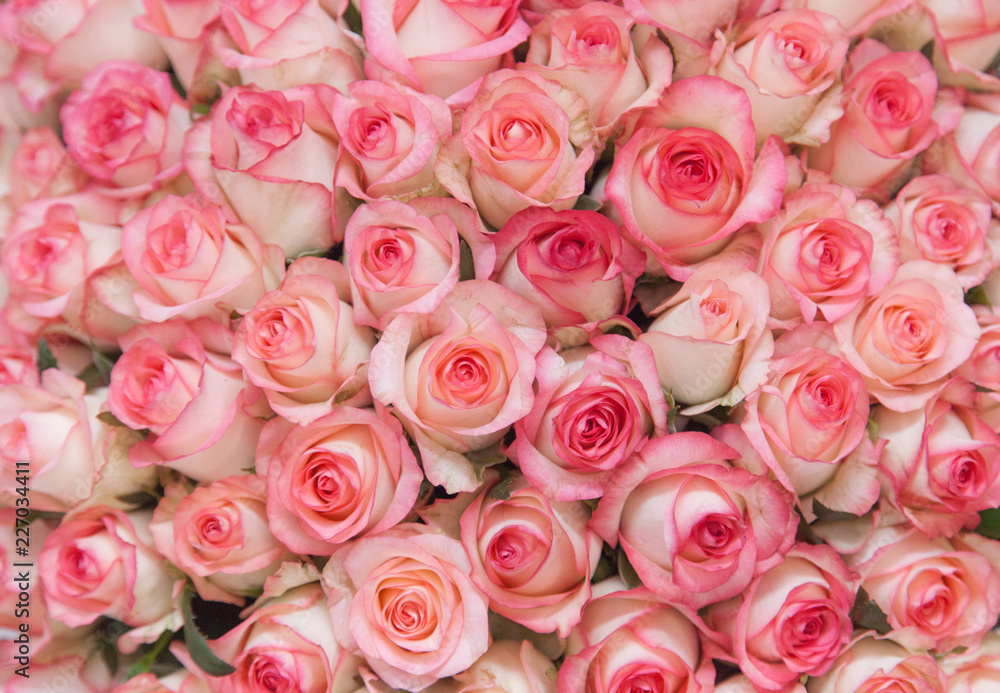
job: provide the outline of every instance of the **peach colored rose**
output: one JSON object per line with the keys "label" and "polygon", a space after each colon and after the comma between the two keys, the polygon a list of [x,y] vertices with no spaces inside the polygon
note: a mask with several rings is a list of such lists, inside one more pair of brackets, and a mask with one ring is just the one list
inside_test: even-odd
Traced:
{"label": "peach colored rose", "polygon": [[257,452],[256,472],[267,477],[267,520],[270,530],[291,549],[302,554],[329,555],[341,544],[357,536],[379,532],[395,525],[409,514],[416,501],[423,475],[397,421],[381,412],[344,406],[306,425],[295,426],[279,417],[265,424]]}
{"label": "peach colored rose", "polygon": [[557,670],[552,661],[538,650],[529,640],[523,640],[519,643],[511,640],[496,640],[482,657],[464,672],[455,675],[454,679],[460,687],[456,693],[556,693],[557,688],[552,676]]}
{"label": "peach colored rose", "polygon": [[880,693],[884,691],[911,691],[923,693],[944,693],[946,689],[945,677],[935,659],[929,655],[914,653],[888,640],[877,640],[873,635],[866,635],[851,644],[837,659],[831,669],[824,676],[810,677],[806,684],[806,692],[811,693]]}
{"label": "peach colored rose", "polygon": [[242,366],[250,382],[262,389],[273,409],[287,419],[300,423],[306,423],[330,412],[337,403],[364,405],[370,401],[362,370],[375,343],[374,333],[367,327],[354,324],[352,307],[346,301],[350,291],[345,270],[338,262],[321,258],[303,257],[291,264],[278,288],[262,296],[240,323],[232,344],[232,359]]}

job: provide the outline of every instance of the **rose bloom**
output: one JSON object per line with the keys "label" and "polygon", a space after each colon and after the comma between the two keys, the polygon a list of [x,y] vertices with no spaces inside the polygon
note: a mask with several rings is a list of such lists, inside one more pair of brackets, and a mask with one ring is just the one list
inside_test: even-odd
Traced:
{"label": "rose bloom", "polygon": [[452,132],[452,118],[450,109],[440,98],[415,91],[401,85],[391,85],[376,81],[359,81],[348,85],[346,94],[334,94],[332,116],[341,140],[336,176],[336,183],[358,198],[369,200],[385,197],[405,197],[441,191],[434,178],[434,166],[441,139]]}
{"label": "rose bloom", "polygon": [[912,4],[911,0],[859,0],[849,3],[843,3],[836,0],[780,0],[780,9],[807,9],[827,13],[837,18],[846,29],[851,37],[856,37],[866,32],[878,20],[892,15],[900,11],[909,9]]}
{"label": "rose bloom", "polygon": [[948,90],[938,90],[938,80],[931,64],[918,52],[893,52],[886,46],[872,39],[865,39],[853,49],[844,72],[845,115],[833,125],[830,140],[818,148],[809,151],[808,166],[829,174],[833,181],[867,193],[884,195],[907,173],[916,156],[928,148],[932,142],[955,129],[961,114],[956,95]]}
{"label": "rose bloom", "polygon": [[33,199],[68,196],[81,191],[89,178],[69,155],[57,133],[50,127],[37,127],[26,131],[12,154],[9,164],[8,182],[10,186],[10,202],[15,208]]}
{"label": "rose bloom", "polygon": [[836,353],[836,344],[829,326],[801,328],[785,333],[777,342],[767,381],[747,397],[745,416],[740,425],[751,445],[780,483],[801,498],[815,493],[818,501],[828,508],[863,516],[879,498],[880,490],[876,475],[877,454],[867,437],[869,410],[868,392],[860,375]]}
{"label": "rose bloom", "polygon": [[465,241],[472,255],[472,269],[477,279],[486,279],[493,270],[495,252],[481,220],[475,212],[452,198],[416,197],[404,203],[393,200],[381,200],[359,206],[348,222],[345,232],[345,263],[349,269],[354,321],[383,331],[393,317],[400,313],[423,314],[433,311],[459,281],[462,258],[461,241]]}
{"label": "rose bloom", "polygon": [[137,327],[122,336],[119,342],[123,352],[111,372],[107,400],[111,414],[134,430],[148,429],[149,436],[129,448],[129,458],[134,466],[166,465],[196,480],[211,481],[239,473],[252,464],[257,441],[263,421],[256,417],[270,413],[259,389],[244,383],[242,369],[230,359],[232,334],[224,327],[203,318],[192,322],[173,321]]}
{"label": "rose bloom", "polygon": [[538,633],[556,632],[559,637],[566,637],[572,627],[579,622],[581,609],[591,596],[590,579],[601,556],[602,541],[599,536],[587,527],[591,511],[583,501],[553,502],[521,476],[511,480],[509,498],[497,498],[494,490],[500,481],[499,475],[493,475],[462,514],[460,522],[462,543],[472,564],[471,580],[488,597],[491,610]]}
{"label": "rose bloom", "polygon": [[574,210],[556,211],[550,208],[532,207],[515,213],[492,238],[497,258],[493,279],[541,308],[548,327],[598,322],[621,313],[629,303],[635,282],[644,269],[643,254],[622,237],[618,225],[596,211]]}
{"label": "rose bloom", "polygon": [[[25,528],[23,517],[19,528],[15,507],[0,508],[0,520],[4,523],[0,529],[0,538],[3,542],[0,552],[0,628],[7,636],[0,644],[0,656],[4,657],[4,664],[0,672],[0,682],[9,673],[20,666],[15,660],[20,644],[13,639],[21,633],[21,623],[27,623],[31,652],[37,652],[44,649],[53,638],[59,638],[66,628],[59,622],[49,618],[42,597],[40,581],[34,578],[26,585],[23,580],[24,564],[38,566],[38,555],[52,529],[56,526],[55,522],[36,518]],[[21,507],[30,507],[27,502],[22,502]],[[22,611],[25,607],[27,601],[27,612]]]}
{"label": "rose bloom", "polygon": [[554,663],[537,649],[528,639],[519,642],[508,640],[496,640],[482,657],[465,671],[455,675],[454,679],[459,686],[457,693],[557,693],[556,683],[549,675],[557,670]]}
{"label": "rose bloom", "polygon": [[325,250],[342,238],[342,230],[337,227],[333,187],[338,139],[331,115],[334,88],[320,84],[311,84],[278,91],[264,91],[252,86],[230,87],[215,104],[209,116],[200,120],[189,130],[184,143],[184,166],[198,192],[207,200],[224,207],[253,230],[264,243],[280,245],[289,258],[310,251]]}
{"label": "rose bloom", "polygon": [[72,628],[92,624],[99,616],[108,616],[134,627],[149,625],[173,610],[172,598],[174,579],[169,573],[164,558],[155,550],[149,528],[151,513],[147,511],[126,513],[103,506],[95,506],[63,515],[58,527],[49,534],[39,556],[40,576],[46,607],[51,617]]}
{"label": "rose bloom", "polygon": [[476,208],[489,225],[501,228],[512,214],[528,207],[551,207],[558,210],[571,208],[584,191],[586,174],[595,160],[596,132],[589,118],[589,108],[585,100],[575,92],[529,70],[517,71],[504,69],[490,74],[483,81],[463,115],[459,132],[445,144],[435,166],[435,173],[442,185],[457,199]]}
{"label": "rose bloom", "polygon": [[716,262],[707,264],[695,271],[677,293],[651,312],[656,317],[639,340],[652,348],[661,385],[678,401],[692,406],[685,412],[696,413],[710,409],[718,404],[734,405],[761,384],[767,377],[767,361],[773,352],[774,340],[766,322],[770,307],[767,284],[756,273],[728,263]]}
{"label": "rose bloom", "polygon": [[531,483],[553,500],[568,501],[601,497],[616,467],[642,447],[650,437],[667,435],[667,406],[659,382],[652,353],[646,345],[614,334],[592,338],[591,346],[575,348],[557,353],[546,346],[536,358],[538,389],[531,412],[515,424],[516,436],[513,449],[519,467]]}
{"label": "rose bloom", "polygon": [[255,84],[262,89],[277,90],[308,84],[328,84],[339,89],[362,77],[361,52],[352,36],[328,11],[342,15],[347,2],[322,3],[317,0],[290,0],[285,2],[261,4],[236,0],[222,0],[220,18],[238,50],[223,46],[217,50],[224,65],[237,71],[243,84]]}
{"label": "rose bloom", "polygon": [[933,649],[942,654],[958,647],[977,647],[985,634],[995,626],[1000,610],[1000,575],[996,566],[1000,565],[1000,543],[973,534],[959,535],[949,540],[942,538],[932,540],[916,530],[911,530],[902,539],[879,549],[856,569],[861,578],[861,586],[884,612],[892,629],[887,637],[910,649]]}
{"label": "rose bloom", "polygon": [[804,9],[779,11],[755,20],[730,38],[719,37],[712,49],[713,73],[745,89],[750,100],[758,147],[762,145],[769,135],[776,135],[788,143],[815,146],[829,138],[829,125],[841,116],[839,78],[850,41],[844,28],[836,18],[823,12]]}
{"label": "rose bloom", "polygon": [[582,691],[606,693],[647,689],[673,693],[700,693],[712,690],[716,672],[711,659],[705,651],[699,626],[691,621],[697,616],[688,610],[665,604],[644,586],[628,591],[618,578],[612,578],[595,586],[595,597],[584,608],[581,624],[569,640],[565,659],[558,673],[559,692]]}
{"label": "rose bloom", "polygon": [[964,528],[971,528],[979,524],[979,511],[1000,505],[1000,438],[988,424],[980,419],[975,409],[975,391],[972,384],[959,378],[954,378],[919,410],[902,413],[879,407],[874,414],[880,437],[888,441],[880,458],[880,473],[884,480],[885,495],[918,528],[930,536],[952,536]]}
{"label": "rose bloom", "polygon": [[981,0],[972,1],[962,12],[955,12],[953,6],[940,0],[922,0],[921,6],[932,18],[933,37],[935,56],[935,65],[944,83],[961,85],[973,89],[996,86],[1000,82],[995,75],[988,72],[1000,47],[1000,15],[994,6]]}
{"label": "rose bloom", "polygon": [[974,305],[973,309],[981,329],[981,337],[968,360],[955,369],[954,373],[980,387],[989,390],[1000,391],[1000,314],[989,307],[980,305]]}
{"label": "rose bloom", "polygon": [[979,648],[975,648],[959,655],[949,656],[942,660],[942,665],[948,678],[948,693],[990,693],[1000,681],[1000,635],[991,631],[984,638]]}
{"label": "rose bloom", "polygon": [[283,593],[262,601],[249,617],[220,638],[208,641],[213,653],[235,667],[236,671],[226,676],[209,680],[213,690],[220,693],[254,693],[271,690],[292,690],[304,693],[351,693],[356,687],[354,680],[362,660],[338,645],[322,589],[316,582],[292,587]]}
{"label": "rose bloom", "polygon": [[716,29],[725,27],[737,18],[740,0],[711,0],[695,7],[676,0],[625,0],[624,6],[640,23],[652,25],[665,31],[672,44],[676,44],[674,51],[679,54],[675,58],[688,57],[699,52],[707,53]]}
{"label": "rose bloom", "polygon": [[292,263],[278,288],[261,297],[240,323],[232,344],[232,359],[242,366],[249,381],[263,390],[272,408],[284,417],[297,423],[307,423],[331,411],[336,404],[364,405],[370,401],[362,370],[375,343],[374,335],[368,327],[354,324],[352,307],[346,301],[350,291],[345,269],[339,263],[322,258],[304,257]]}
{"label": "rose bloom", "polygon": [[604,137],[613,133],[625,113],[654,104],[671,80],[673,61],[669,48],[660,40],[652,26],[637,24],[635,18],[622,8],[607,2],[590,2],[577,8],[553,11],[533,27],[527,56],[523,67],[562,84],[585,98],[591,109],[591,119]]}
{"label": "rose bloom", "polygon": [[427,479],[451,492],[476,490],[481,482],[476,469],[464,454],[479,451],[499,443],[511,425],[530,412],[534,395],[535,356],[544,344],[546,334],[539,309],[508,290],[489,281],[461,281],[440,306],[427,316],[400,314],[389,324],[372,352],[368,376],[373,397],[394,411],[417,443]]}
{"label": "rose bloom", "polygon": [[620,544],[643,584],[661,598],[696,609],[741,593],[759,573],[778,563],[793,543],[798,517],[791,511],[792,495],[766,478],[732,467],[727,461],[738,456],[738,452],[700,432],[682,432],[651,440],[614,473],[591,521],[591,526],[613,547]]}
{"label": "rose bloom", "polygon": [[829,671],[822,676],[810,677],[806,683],[806,692],[811,693],[881,693],[885,691],[911,691],[923,693],[943,693],[947,690],[945,677],[934,657],[927,654],[913,653],[891,641],[876,639],[871,635],[866,635],[850,645],[837,659]]}
{"label": "rose bloom", "polygon": [[[1000,96],[993,94],[966,93],[965,106],[956,128],[939,139],[928,153],[923,162],[924,172],[939,172],[949,177],[959,186],[983,190],[993,201],[1000,197],[1000,174],[992,163],[1000,153]],[[995,210],[998,203],[994,202]]]}
{"label": "rose bloom", "polygon": [[946,376],[970,356],[981,334],[972,308],[965,305],[960,281],[951,269],[928,261],[917,260],[904,263],[884,291],[861,304],[833,325],[844,359],[860,372],[870,392],[881,404],[895,411],[913,411],[922,407],[941,386]]}
{"label": "rose bloom", "polygon": [[528,38],[530,30],[518,12],[520,0],[494,0],[488,3],[476,4],[444,0],[420,0],[404,3],[394,0],[369,0],[360,6],[366,48],[373,60],[365,65],[368,78],[384,82],[403,81],[419,91],[446,98],[511,62],[510,52]]}
{"label": "rose bloom", "polygon": [[338,548],[324,569],[323,580],[337,641],[347,650],[359,652],[382,681],[392,687],[418,692],[440,679],[464,671],[488,650],[489,638],[487,599],[470,580],[471,565],[460,542],[421,525],[404,524],[382,533],[365,537]]}
{"label": "rose bloom", "polygon": [[770,140],[756,157],[755,134],[750,102],[745,90],[718,77],[702,76],[676,81],[665,90],[658,104],[643,113],[631,138],[617,151],[606,188],[630,235],[647,249],[647,269],[659,273],[664,271],[676,280],[685,280],[692,271],[688,266],[717,254],[743,225],[766,220],[778,211],[787,174],[782,154],[776,143]]}
{"label": "rose bloom", "polygon": [[168,74],[132,62],[112,61],[103,63],[88,74],[81,87],[70,95],[59,113],[68,152],[84,171],[97,180],[123,190],[123,195],[136,196],[160,186],[181,173],[181,150],[185,133],[191,123],[188,109],[174,91]]}
{"label": "rose bloom", "polygon": [[991,200],[979,190],[962,188],[949,178],[940,174],[916,177],[898,192],[892,204],[886,208],[886,217],[896,225],[900,241],[900,257],[903,262],[922,259],[946,265],[954,270],[966,290],[982,283],[988,273],[1000,265],[1000,222],[992,220]]}
{"label": "rose bloom", "polygon": [[212,693],[208,681],[198,672],[191,672],[183,669],[159,678],[149,672],[136,675],[124,683],[111,689],[110,693]]}
{"label": "rose bloom", "polygon": [[409,514],[417,498],[423,475],[397,421],[380,410],[372,411],[343,406],[309,424],[296,426],[280,417],[271,420],[264,426],[257,452],[256,471],[267,478],[267,525],[286,546],[301,554],[329,555],[341,544],[357,536],[379,532],[394,526]]}
{"label": "rose bloom", "polygon": [[760,227],[765,240],[757,268],[768,284],[771,296],[771,317],[783,326],[790,326],[802,320],[810,324],[819,316],[831,322],[848,313],[865,297],[877,294],[889,283],[899,266],[900,252],[895,230],[873,201],[859,199],[850,189],[839,185],[810,183],[785,198],[781,212]]}
{"label": "rose bloom", "polygon": [[789,551],[783,562],[756,578],[741,595],[731,600],[710,606],[706,620],[707,625],[729,638],[725,649],[735,655],[731,658],[760,690],[788,691],[803,675],[818,676],[829,670],[835,659],[850,640],[853,629],[849,613],[854,602],[854,579],[843,561],[830,547],[798,544]]}
{"label": "rose bloom", "polygon": [[279,246],[262,244],[252,230],[243,224],[228,222],[222,209],[210,204],[202,205],[195,195],[180,197],[170,195],[138,212],[127,221],[122,229],[122,260],[135,283],[108,294],[108,304],[115,311],[144,321],[161,322],[178,317],[189,319],[208,316],[221,323],[233,309],[240,312],[248,311],[264,293],[275,288],[284,273],[284,255]]}
{"label": "rose bloom", "polygon": [[16,667],[14,661],[9,662],[11,675],[4,683],[4,693],[35,693],[59,690],[71,683],[76,693],[106,693],[122,680],[124,673],[120,669],[116,672],[111,671],[104,657],[93,655],[103,644],[98,635],[88,630],[69,633],[41,648],[35,649],[33,638],[30,656],[31,660],[28,678],[12,674]]}

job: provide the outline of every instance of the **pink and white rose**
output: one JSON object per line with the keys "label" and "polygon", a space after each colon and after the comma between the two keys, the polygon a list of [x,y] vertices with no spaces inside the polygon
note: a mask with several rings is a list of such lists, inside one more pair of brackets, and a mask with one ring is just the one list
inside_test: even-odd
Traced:
{"label": "pink and white rose", "polygon": [[866,635],[851,644],[837,659],[829,671],[822,676],[810,677],[806,683],[806,692],[811,693],[878,693],[884,691],[919,691],[923,693],[944,693],[946,689],[946,679],[935,659],[928,654],[914,653],[889,640],[881,640],[872,635]]}

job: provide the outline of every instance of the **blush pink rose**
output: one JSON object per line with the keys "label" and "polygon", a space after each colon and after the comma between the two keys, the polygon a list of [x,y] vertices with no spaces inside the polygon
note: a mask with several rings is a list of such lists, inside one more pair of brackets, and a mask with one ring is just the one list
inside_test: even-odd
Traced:
{"label": "blush pink rose", "polygon": [[979,525],[979,510],[1000,506],[1000,438],[989,425],[980,419],[975,409],[975,390],[971,383],[955,377],[919,410],[902,413],[879,407],[874,414],[880,437],[888,440],[880,459],[880,473],[885,481],[885,496],[918,528],[930,536],[952,536],[962,529]]}
{"label": "blush pink rose", "polygon": [[262,389],[274,411],[297,423],[306,423],[330,412],[337,403],[363,405],[370,401],[362,370],[376,341],[372,329],[354,323],[352,307],[346,302],[350,290],[345,270],[339,263],[322,258],[304,257],[292,263],[278,288],[261,297],[239,324],[232,346],[232,359],[242,366],[250,382]]}
{"label": "blush pink rose", "polygon": [[452,677],[459,687],[456,693],[557,693],[556,683],[551,676],[557,669],[551,659],[539,651],[528,639],[519,642],[508,640],[495,640],[485,654],[465,671]]}
{"label": "blush pink rose", "polygon": [[988,390],[1000,391],[1000,314],[986,306],[972,306],[981,329],[981,337],[968,360],[955,369],[954,374],[966,379],[975,385]]}
{"label": "blush pink rose", "polygon": [[965,107],[954,131],[946,133],[932,146],[923,162],[924,172],[939,172],[948,176],[959,186],[983,190],[993,201],[995,211],[999,205],[996,201],[1000,195],[1000,175],[993,163],[1000,154],[1000,96],[993,94],[966,93]]}
{"label": "blush pink rose", "polygon": [[373,397],[392,410],[417,443],[427,479],[451,492],[475,490],[481,483],[480,470],[467,455],[497,445],[510,427],[532,409],[535,357],[547,337],[539,309],[507,289],[487,281],[473,280],[460,283],[436,310],[426,315],[401,314],[389,324],[372,352],[368,376]]}
{"label": "blush pink rose", "polygon": [[810,677],[806,683],[806,693],[881,693],[885,691],[911,691],[923,693],[946,693],[946,678],[934,658],[927,654],[913,652],[891,641],[877,639],[872,635],[866,635],[851,644],[837,659],[829,671],[822,676]]}
{"label": "blush pink rose", "polygon": [[[59,622],[49,618],[42,595],[42,588],[35,572],[28,571],[30,579],[26,584],[24,580],[24,566],[15,566],[19,563],[38,566],[38,556],[50,532],[57,525],[54,521],[35,519],[25,526],[26,517],[21,517],[19,523],[16,507],[5,507],[0,510],[0,521],[5,522],[0,531],[0,538],[4,542],[0,551],[0,589],[0,627],[11,636],[0,643],[0,656],[4,656],[4,667],[0,672],[0,681],[22,665],[15,657],[26,655],[18,651],[25,642],[17,643],[15,639],[20,637],[22,622],[27,624],[29,654],[45,649],[53,638],[58,639],[65,629]],[[31,507],[26,497],[20,508]]]}
{"label": "blush pink rose", "polygon": [[[591,596],[590,579],[601,556],[602,540],[586,526],[592,513],[584,501],[559,502],[550,500],[523,477],[513,477],[508,498],[498,497],[494,490],[501,481],[499,475],[493,475],[462,514],[460,522],[462,543],[472,564],[471,580],[488,597],[491,610],[536,632],[545,633],[555,631],[559,637],[566,637],[572,627],[579,622],[581,610]],[[502,496],[508,496],[505,486]]]}
{"label": "blush pink rose", "polygon": [[111,689],[109,693],[212,693],[209,684],[200,672],[191,672],[183,669],[159,678],[150,673],[144,673],[134,676],[124,683]]}
{"label": "blush pink rose", "polygon": [[[246,0],[221,0],[220,19],[239,50],[226,47],[219,48],[218,53],[224,65],[237,71],[244,84],[255,84],[262,89],[279,90],[306,84],[328,84],[339,89],[362,78],[361,52],[356,39],[338,19],[347,6],[346,2],[327,3],[316,0],[281,0],[277,2],[260,3]],[[336,9],[337,17],[330,16]]]}
{"label": "blush pink rose", "polygon": [[886,217],[895,223],[899,236],[901,262],[922,259],[946,265],[954,270],[966,290],[982,283],[987,275],[1000,264],[1000,223],[993,219],[990,199],[979,190],[963,188],[944,175],[929,175],[914,178],[898,192],[892,204],[886,208]]}
{"label": "blush pink rose", "polygon": [[31,653],[31,664],[28,678],[12,674],[4,683],[4,693],[35,693],[39,691],[56,690],[71,683],[79,693],[106,693],[123,679],[122,671],[112,672],[103,658],[93,656],[96,649],[102,646],[97,633],[78,632],[50,643],[45,647]]}
{"label": "blush pink rose", "polygon": [[695,7],[679,0],[625,0],[624,6],[639,22],[654,26],[664,31],[674,47],[675,58],[680,64],[703,53],[706,58],[715,31],[729,25],[739,14],[740,0],[710,0]]}
{"label": "blush pink rose", "polygon": [[441,190],[434,177],[434,166],[442,137],[452,134],[452,112],[441,99],[399,85],[395,86],[376,81],[357,81],[348,86],[346,95],[334,95],[332,115],[337,129],[341,136],[340,156],[337,166],[336,183],[358,198],[369,200],[385,197],[405,198],[415,195],[439,194]]}
{"label": "blush pink rose", "polygon": [[290,551],[271,533],[265,509],[267,484],[265,476],[253,474],[224,477],[210,485],[193,488],[186,482],[172,482],[165,487],[163,496],[155,510],[150,528],[158,551],[193,580],[199,595],[204,599],[241,605],[263,587],[265,579],[276,571],[283,561],[295,559]]}
{"label": "blush pink rose", "polygon": [[903,264],[887,287],[878,295],[867,299],[833,325],[843,357],[862,375],[870,394],[887,407],[896,411],[913,411],[922,407],[943,384],[948,374],[967,359],[976,346],[980,333],[975,314],[964,302],[961,282],[950,268],[923,260],[915,260]]}
{"label": "blush pink rose", "polygon": [[709,607],[706,624],[729,639],[726,645],[732,659],[758,690],[791,691],[804,673],[811,677],[826,673],[851,638],[853,627],[849,614],[855,598],[854,578],[842,559],[830,547],[799,544],[790,550],[783,561],[755,579],[739,597]]}
{"label": "blush pink rose", "polygon": [[679,402],[690,405],[690,412],[706,411],[719,404],[734,405],[759,386],[767,376],[767,361],[773,352],[773,335],[767,327],[767,318],[770,308],[767,285],[756,273],[732,264],[715,262],[706,264],[695,271],[676,294],[653,311],[654,320],[639,340],[652,348],[661,385]]}
{"label": "blush pink rose", "polygon": [[489,74],[483,81],[462,117],[460,129],[444,146],[434,170],[439,181],[457,199],[476,208],[488,224],[495,228],[501,228],[512,214],[528,207],[571,208],[584,191],[586,174],[595,160],[596,132],[589,118],[589,108],[582,96],[558,83],[527,70],[519,71],[505,69]]}
{"label": "blush pink rose", "polygon": [[381,200],[359,206],[347,224],[344,243],[346,264],[349,270],[355,322],[382,330],[399,313],[424,314],[433,311],[459,282],[464,241],[472,255],[472,270],[476,278],[486,279],[493,270],[495,250],[477,213],[452,198],[416,197],[404,203],[393,200]]}
{"label": "blush pink rose", "polygon": [[40,577],[47,610],[52,618],[71,627],[87,626],[101,616],[114,618],[132,626],[149,625],[173,610],[172,597],[175,579],[169,574],[165,559],[155,550],[149,528],[151,513],[145,511],[126,513],[102,506],[95,506],[65,515],[46,540],[39,557]]}
{"label": "blush pink rose", "polygon": [[808,160],[810,167],[829,174],[833,181],[871,194],[887,194],[900,179],[906,176],[916,156],[928,148],[932,142],[955,129],[961,113],[957,95],[948,89],[939,90],[936,74],[927,59],[918,52],[893,52],[886,46],[872,39],[865,39],[851,52],[844,76],[844,116],[833,125],[830,140],[818,148],[810,150]]}
{"label": "blush pink rose", "polygon": [[589,2],[577,8],[555,10],[533,27],[527,56],[523,67],[530,69],[575,91],[585,98],[591,109],[591,119],[604,137],[614,133],[623,114],[651,105],[657,101],[663,89],[670,83],[673,70],[673,60],[669,49],[657,35],[653,27],[636,23],[635,18],[624,9],[608,2]]}
{"label": "blush pink rose", "polygon": [[[361,5],[361,16],[366,48],[373,58],[365,64],[366,75],[371,79],[387,82],[402,79],[416,89],[443,98],[447,98],[511,62],[510,52],[528,37],[530,30],[519,13],[520,0],[491,0],[487,2],[459,2],[451,0],[374,0]],[[434,26],[434,33],[426,31],[429,26]]]}
{"label": "blush pink rose", "polygon": [[541,308],[548,327],[599,322],[621,313],[629,303],[635,282],[645,268],[642,253],[623,238],[617,224],[595,211],[575,210],[556,211],[549,208],[531,207],[514,214],[492,238],[497,256],[493,279]]}
{"label": "blush pink rose", "polygon": [[989,3],[978,0],[971,3],[960,12],[956,12],[954,7],[940,0],[924,0],[919,4],[931,18],[933,34],[928,40],[934,40],[934,62],[943,83],[961,85],[971,89],[995,88],[1000,82],[996,75],[989,72],[1000,45],[1000,13]]}
{"label": "blush pink rose", "polygon": [[594,337],[591,346],[556,352],[546,347],[537,356],[538,389],[531,412],[515,424],[516,436],[512,451],[521,470],[529,481],[553,500],[568,501],[601,497],[615,469],[644,445],[649,438],[665,435],[667,431],[667,407],[657,376],[652,352],[644,344],[616,335]]}
{"label": "blush pink rose", "polygon": [[820,317],[831,322],[848,313],[865,297],[877,294],[888,284],[898,268],[900,260],[899,244],[893,225],[873,201],[859,199],[850,189],[839,185],[810,183],[785,198],[782,210],[773,218],[759,227],[765,239],[757,269],[768,283],[771,296],[771,318],[783,327],[790,326],[801,320],[810,323]]}
{"label": "blush pink rose", "polygon": [[123,353],[112,369],[107,397],[108,407],[113,415],[132,429],[149,431],[148,437],[129,448],[129,458],[134,466],[166,465],[196,480],[211,481],[239,473],[252,465],[258,437],[263,421],[259,417],[270,413],[259,389],[244,382],[242,369],[229,358],[233,336],[226,328],[203,318],[189,323],[176,321],[135,327],[119,339]]}
{"label": "blush pink rose", "polygon": [[649,261],[646,268],[682,281],[691,275],[691,265],[719,253],[743,225],[766,220],[778,211],[787,176],[783,156],[775,141],[768,141],[757,156],[750,102],[744,90],[718,77],[702,76],[679,80],[668,87],[657,105],[649,109],[639,118],[634,135],[617,151],[606,188],[607,197],[613,202],[629,234],[645,247]]}
{"label": "blush pink rose", "polygon": [[60,118],[68,152],[84,171],[97,180],[119,189],[123,195],[136,196],[163,185],[181,173],[181,150],[185,134],[191,123],[189,111],[173,88],[168,74],[132,62],[108,61],[87,74],[80,88],[72,93],[60,111]]}
{"label": "blush pink rose", "polygon": [[488,650],[489,634],[487,599],[470,580],[471,564],[459,541],[434,531],[424,525],[404,524],[382,533],[361,538],[338,549],[324,569],[323,580],[337,642],[348,651],[360,653],[380,679],[390,686],[419,692],[439,679],[463,672]]}
{"label": "blush pink rose", "polygon": [[228,88],[213,106],[210,114],[190,128],[184,142],[184,166],[196,189],[206,200],[224,207],[256,233],[263,243],[280,245],[288,257],[295,257],[307,251],[325,250],[343,237],[334,203],[334,178],[339,139],[331,116],[334,89],[328,85],[311,84],[278,91],[265,91],[251,85]]}
{"label": "blush pink rose", "polygon": [[68,196],[81,191],[89,178],[67,152],[60,138],[51,127],[37,127],[26,131],[12,154],[9,164],[8,182],[10,186],[9,200],[15,208],[33,199]]}
{"label": "blush pink rose", "polygon": [[[836,17],[847,30],[852,38],[859,36],[869,30],[872,25],[880,19],[891,17],[898,12],[911,10],[914,0],[858,0],[857,2],[843,3],[836,0],[780,0],[780,9],[807,9],[826,13]],[[899,14],[896,18],[905,19],[907,14]]]}
{"label": "blush pink rose", "polygon": [[778,11],[755,20],[737,32],[732,38],[719,37],[712,49],[713,73],[745,89],[750,100],[758,147],[771,135],[776,135],[788,143],[815,146],[829,138],[830,124],[842,116],[840,76],[847,52],[849,40],[846,30],[836,18],[823,12],[803,9]]}
{"label": "blush pink rose", "polygon": [[780,561],[794,541],[798,515],[792,512],[792,495],[766,478],[731,466],[727,461],[738,456],[738,452],[700,432],[682,432],[651,440],[614,473],[592,519],[591,525],[612,547],[620,544],[643,584],[661,598],[696,609],[741,593],[754,577]]}
{"label": "blush pink rose", "polygon": [[296,426],[279,417],[271,420],[263,429],[257,452],[256,472],[267,477],[267,525],[284,544],[300,554],[329,555],[341,544],[355,537],[392,528],[409,514],[417,498],[423,475],[397,421],[383,412],[343,406],[309,424]]}
{"label": "blush pink rose", "polygon": [[315,582],[296,586],[262,601],[249,617],[220,638],[208,642],[215,655],[234,665],[236,671],[226,676],[211,679],[212,691],[219,693],[256,693],[264,691],[294,691],[304,693],[351,693],[356,690],[356,678],[361,660],[337,644],[322,588]]}
{"label": "blush pink rose", "polygon": [[948,677],[948,693],[988,693],[1000,677],[1000,635],[990,631],[984,638],[980,646],[959,655],[945,658],[941,663]]}

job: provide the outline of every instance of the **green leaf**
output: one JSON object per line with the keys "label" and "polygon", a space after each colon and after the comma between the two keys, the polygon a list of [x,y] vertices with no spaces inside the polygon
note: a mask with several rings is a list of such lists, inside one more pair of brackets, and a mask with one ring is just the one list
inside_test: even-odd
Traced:
{"label": "green leaf", "polygon": [[623,581],[630,590],[642,586],[642,581],[632,565],[623,549],[619,549],[618,558],[618,572]]}
{"label": "green leaf", "polygon": [[206,115],[210,113],[211,108],[211,104],[203,103],[195,103],[191,108],[192,112],[197,115]]}
{"label": "green leaf", "polygon": [[599,200],[588,195],[584,194],[579,196],[574,206],[573,210],[595,211],[600,210],[603,205]]}
{"label": "green leaf", "polygon": [[932,39],[928,41],[921,47],[920,52],[929,62],[933,62],[934,50],[934,40]]}
{"label": "green leaf", "polygon": [[129,668],[126,675],[126,679],[130,679],[140,674],[149,672],[160,654],[167,648],[173,637],[173,631],[166,630],[162,633],[151,649],[147,652]]}
{"label": "green leaf", "polygon": [[236,671],[234,667],[216,656],[209,647],[205,637],[194,622],[191,603],[195,593],[189,589],[184,590],[181,604],[184,623],[183,631],[185,641],[192,659],[201,670],[210,676],[219,677],[228,675]]}
{"label": "green leaf", "polygon": [[996,540],[1000,540],[1000,509],[987,509],[979,512],[980,520],[980,524],[976,527],[975,532],[990,539]]}
{"label": "green leaf", "polygon": [[875,410],[874,408],[870,410],[870,413],[867,428],[872,445],[876,444],[879,438],[880,428],[874,417],[875,415]]}
{"label": "green leaf", "polygon": [[863,588],[859,588],[854,605],[850,612],[850,618],[857,628],[875,631],[882,636],[892,630],[886,615],[875,602],[871,600],[868,594]]}
{"label": "green leaf", "polygon": [[92,353],[92,361],[97,374],[100,377],[102,385],[106,385],[110,384],[110,378],[111,372],[116,362],[107,356],[95,350]]}
{"label": "green leaf", "polygon": [[110,412],[101,412],[96,415],[97,419],[109,426],[114,427],[119,427],[130,428],[122,422]]}
{"label": "green leaf", "polygon": [[43,338],[38,341],[36,360],[37,371],[40,373],[47,369],[57,367],[57,362],[46,341]]}
{"label": "green leaf", "polygon": [[969,289],[964,296],[964,302],[968,305],[983,305],[988,307],[992,307],[985,288],[981,285]]}

